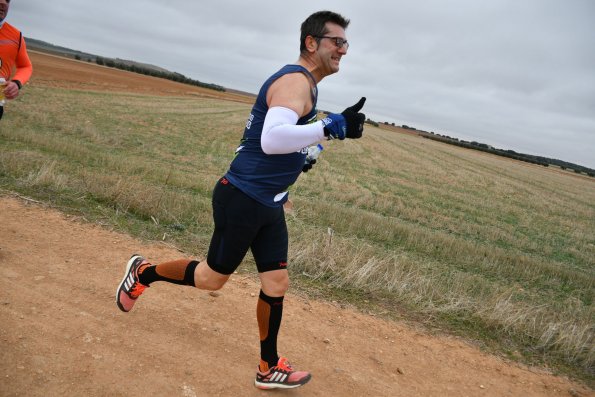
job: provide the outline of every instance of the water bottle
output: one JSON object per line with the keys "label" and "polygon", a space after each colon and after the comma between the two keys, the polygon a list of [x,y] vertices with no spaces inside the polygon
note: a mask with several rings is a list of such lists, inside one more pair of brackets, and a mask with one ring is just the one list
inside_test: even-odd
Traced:
{"label": "water bottle", "polygon": [[308,150],[306,158],[306,162],[309,163],[313,161],[311,160],[317,160],[317,159],[319,155],[324,149],[322,145],[320,144],[316,144],[318,145],[308,147]]}
{"label": "water bottle", "polygon": [[318,144],[314,146],[314,145],[307,148],[307,153],[304,165],[302,169],[303,172],[307,172],[311,169],[313,164],[315,164],[318,157],[324,148],[321,144]]}

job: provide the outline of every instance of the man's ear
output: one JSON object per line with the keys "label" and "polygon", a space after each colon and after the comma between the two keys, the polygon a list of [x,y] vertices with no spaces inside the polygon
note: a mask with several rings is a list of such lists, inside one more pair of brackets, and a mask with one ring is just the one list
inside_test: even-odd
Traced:
{"label": "man's ear", "polygon": [[319,44],[317,40],[312,36],[307,36],[305,40],[306,50],[307,48],[308,52],[313,52],[317,50]]}

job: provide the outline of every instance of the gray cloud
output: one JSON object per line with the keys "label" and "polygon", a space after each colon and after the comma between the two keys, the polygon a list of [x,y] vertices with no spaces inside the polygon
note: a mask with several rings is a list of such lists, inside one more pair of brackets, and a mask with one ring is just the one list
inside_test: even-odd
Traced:
{"label": "gray cloud", "polygon": [[132,59],[161,66],[199,80],[253,92],[258,90],[262,81],[283,64],[293,62],[298,58],[299,26],[307,15],[320,9],[333,9],[352,19],[347,33],[351,46],[338,75],[329,77],[320,84],[320,108],[338,112],[364,95],[368,97],[365,110],[373,120],[395,122],[509,149],[556,158],[595,168],[595,30],[591,21],[595,19],[595,3],[589,0],[525,0],[521,2],[512,0],[398,1],[347,3],[336,0],[281,3],[273,0],[242,2],[225,0],[197,2],[140,0],[92,2],[65,0],[57,3],[30,0],[13,2],[7,20],[22,30],[26,36],[105,56]]}

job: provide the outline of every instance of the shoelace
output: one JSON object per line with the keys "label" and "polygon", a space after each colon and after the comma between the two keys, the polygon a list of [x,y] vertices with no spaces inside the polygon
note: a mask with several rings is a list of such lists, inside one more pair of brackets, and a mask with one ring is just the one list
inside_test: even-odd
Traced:
{"label": "shoelace", "polygon": [[277,368],[284,371],[292,372],[293,370],[292,366],[289,363],[286,359],[281,359],[276,367]]}
{"label": "shoelace", "polygon": [[141,295],[146,287],[139,282],[135,282],[130,291],[130,295],[132,298],[136,298]]}

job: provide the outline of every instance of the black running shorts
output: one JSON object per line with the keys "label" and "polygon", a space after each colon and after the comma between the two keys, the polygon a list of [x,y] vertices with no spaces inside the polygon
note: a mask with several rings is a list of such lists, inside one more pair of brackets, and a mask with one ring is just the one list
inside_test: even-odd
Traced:
{"label": "black running shorts", "polygon": [[287,265],[288,243],[288,235],[283,207],[274,208],[268,207],[256,201],[231,184],[227,179],[221,177],[214,189],[212,200],[214,222],[215,226],[208,253],[207,262],[210,268],[221,274],[232,274],[241,263],[250,248],[257,266],[258,272],[263,272],[280,269],[285,269]]}

